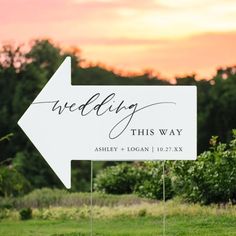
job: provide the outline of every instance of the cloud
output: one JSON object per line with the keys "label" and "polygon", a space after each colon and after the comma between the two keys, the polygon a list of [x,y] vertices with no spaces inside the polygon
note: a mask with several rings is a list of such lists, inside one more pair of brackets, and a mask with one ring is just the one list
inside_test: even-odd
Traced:
{"label": "cloud", "polygon": [[[193,70],[208,74],[218,65],[222,64],[233,63],[235,52],[233,43],[236,39],[234,31],[236,30],[236,4],[235,0],[160,0],[52,0],[47,1],[41,0],[0,0],[1,28],[1,41],[13,40],[22,43],[34,38],[48,37],[67,46],[72,44],[81,47],[84,52],[84,56],[92,60],[101,61],[114,66],[127,69],[135,69],[147,67],[158,69],[168,75]],[[204,58],[205,52],[209,52]]]}
{"label": "cloud", "polygon": [[146,39],[132,40],[122,39],[122,44],[118,39],[105,45],[105,41],[100,40],[101,44],[87,45],[83,45],[85,58],[89,58],[94,61],[101,61],[109,65],[128,71],[139,71],[146,68],[151,68],[162,73],[164,76],[171,77],[178,75],[197,73],[201,77],[208,77],[214,75],[216,67],[236,64],[236,50],[235,46],[236,36],[236,32],[230,32],[228,33],[206,33],[186,38],[171,40],[144,40]]}
{"label": "cloud", "polygon": [[166,40],[158,39],[132,38],[90,38],[78,39],[80,38],[69,41],[72,43],[79,42],[80,45],[105,45],[109,47],[110,46],[126,46],[145,45],[165,45],[167,41]]}
{"label": "cloud", "polygon": [[99,7],[107,7],[112,8],[123,7],[137,9],[146,9],[151,8],[162,7],[162,4],[159,4],[157,1],[153,0],[145,0],[147,1],[139,0],[135,0],[137,1],[131,0],[72,0],[73,2],[78,4],[82,6]]}

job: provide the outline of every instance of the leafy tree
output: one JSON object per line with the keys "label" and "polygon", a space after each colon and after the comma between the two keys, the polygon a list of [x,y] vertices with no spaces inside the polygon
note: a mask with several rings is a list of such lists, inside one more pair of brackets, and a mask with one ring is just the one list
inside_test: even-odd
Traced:
{"label": "leafy tree", "polygon": [[194,162],[190,161],[176,161],[174,165],[175,183],[175,189],[177,193],[181,194],[188,200],[195,202],[200,202],[205,204],[226,202],[230,202],[236,203],[236,129],[233,132],[233,138],[229,144],[221,143],[217,141],[217,137],[212,137],[210,142],[212,146],[211,146],[210,150],[206,151],[199,155],[198,159]]}
{"label": "leafy tree", "polygon": [[137,182],[138,171],[135,167],[131,165],[126,163],[124,163],[114,166],[108,167],[98,174],[95,180],[95,190],[106,193],[115,194],[126,194],[134,192],[135,186]]}
{"label": "leafy tree", "polygon": [[13,166],[0,166],[0,196],[9,197],[11,196],[15,196],[26,193],[27,192],[30,190],[30,186],[29,182],[25,179],[23,175],[18,172]]}
{"label": "leafy tree", "polygon": [[[151,72],[147,71],[140,75],[123,76],[98,65],[92,65],[85,67],[80,65],[82,61],[80,51],[78,48],[72,48],[69,52],[54,44],[51,40],[36,40],[31,43],[29,52],[25,52],[22,45],[17,46],[11,45],[4,45],[0,50],[0,137],[7,133],[14,133],[14,136],[8,141],[0,142],[0,160],[3,161],[9,158],[13,158],[18,172],[23,173],[34,187],[49,186],[63,187],[60,182],[47,164],[35,149],[35,148],[17,125],[18,120],[53,74],[64,59],[68,55],[72,57],[72,72],[73,84],[96,85],[96,84],[113,85],[169,85],[168,81],[162,80]],[[176,85],[196,85],[198,89],[198,153],[206,150],[208,146],[208,141],[212,135],[216,135],[220,137],[222,141],[227,142],[230,140],[230,131],[235,128],[236,120],[236,67],[219,68],[217,74],[210,80],[197,80],[195,75],[191,75],[176,79]],[[76,166],[72,165],[73,180],[74,190],[79,189],[83,190],[88,189],[90,177],[90,162],[82,163],[83,168],[80,171]],[[102,164],[97,168],[103,168]]]}
{"label": "leafy tree", "polygon": [[216,75],[212,81],[213,85],[211,87],[210,94],[210,98],[208,107],[209,113],[209,120],[208,124],[211,135],[219,136],[224,142],[229,142],[231,135],[231,130],[235,128],[236,120],[236,67],[229,67],[225,69],[219,69]]}
{"label": "leafy tree", "polygon": [[[95,179],[95,190],[102,192],[113,194],[124,194],[135,193],[142,197],[154,199],[163,199],[163,162],[159,161],[148,161],[146,162],[124,163],[114,166],[108,167],[99,173]],[[166,199],[173,197],[174,191],[173,193],[172,182],[170,176],[170,170],[169,165],[166,165],[165,171],[165,175]]]}
{"label": "leafy tree", "polygon": [[135,192],[140,196],[153,199],[163,199],[163,180],[165,180],[165,198],[168,199],[173,198],[174,194],[171,177],[170,168],[169,162],[166,162],[163,176],[163,162],[161,161],[148,161],[143,163],[140,167],[141,167],[138,173],[139,173],[139,180],[135,187]]}

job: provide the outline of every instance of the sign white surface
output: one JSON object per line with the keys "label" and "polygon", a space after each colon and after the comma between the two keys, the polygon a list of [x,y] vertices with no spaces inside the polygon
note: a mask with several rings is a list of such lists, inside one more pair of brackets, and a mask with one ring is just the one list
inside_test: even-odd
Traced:
{"label": "sign white surface", "polygon": [[67,188],[71,187],[71,160],[192,160],[196,159],[197,153],[196,146],[197,142],[196,137],[197,110],[196,91],[196,86],[71,86],[71,60],[68,56],[21,118],[18,123],[29,138]]}

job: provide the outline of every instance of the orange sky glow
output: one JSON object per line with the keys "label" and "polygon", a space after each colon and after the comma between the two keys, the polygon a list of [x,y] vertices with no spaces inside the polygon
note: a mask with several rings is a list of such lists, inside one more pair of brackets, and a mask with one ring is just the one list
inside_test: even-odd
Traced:
{"label": "orange sky glow", "polygon": [[123,71],[138,72],[149,69],[159,72],[162,77],[170,79],[177,75],[179,76],[196,72],[200,78],[210,77],[215,74],[216,68],[220,66],[236,65],[236,0],[230,0],[103,0],[0,0],[0,43],[8,42],[25,43],[37,38],[50,38],[64,47],[75,46],[82,50],[82,57],[91,62],[99,62]]}

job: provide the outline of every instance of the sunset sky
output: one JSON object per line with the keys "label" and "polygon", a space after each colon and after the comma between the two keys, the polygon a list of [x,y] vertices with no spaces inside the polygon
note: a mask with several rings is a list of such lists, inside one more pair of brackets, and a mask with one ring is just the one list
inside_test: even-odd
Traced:
{"label": "sunset sky", "polygon": [[145,69],[153,69],[158,72],[164,77],[170,78],[176,75],[182,75],[195,72],[201,77],[208,77],[214,74],[217,67],[236,64],[236,0],[10,0],[0,0],[0,43],[8,42],[27,43],[32,39],[39,38],[50,38],[64,47],[75,46],[82,50],[82,57],[91,62],[100,62],[118,69],[134,72],[139,72]]}

